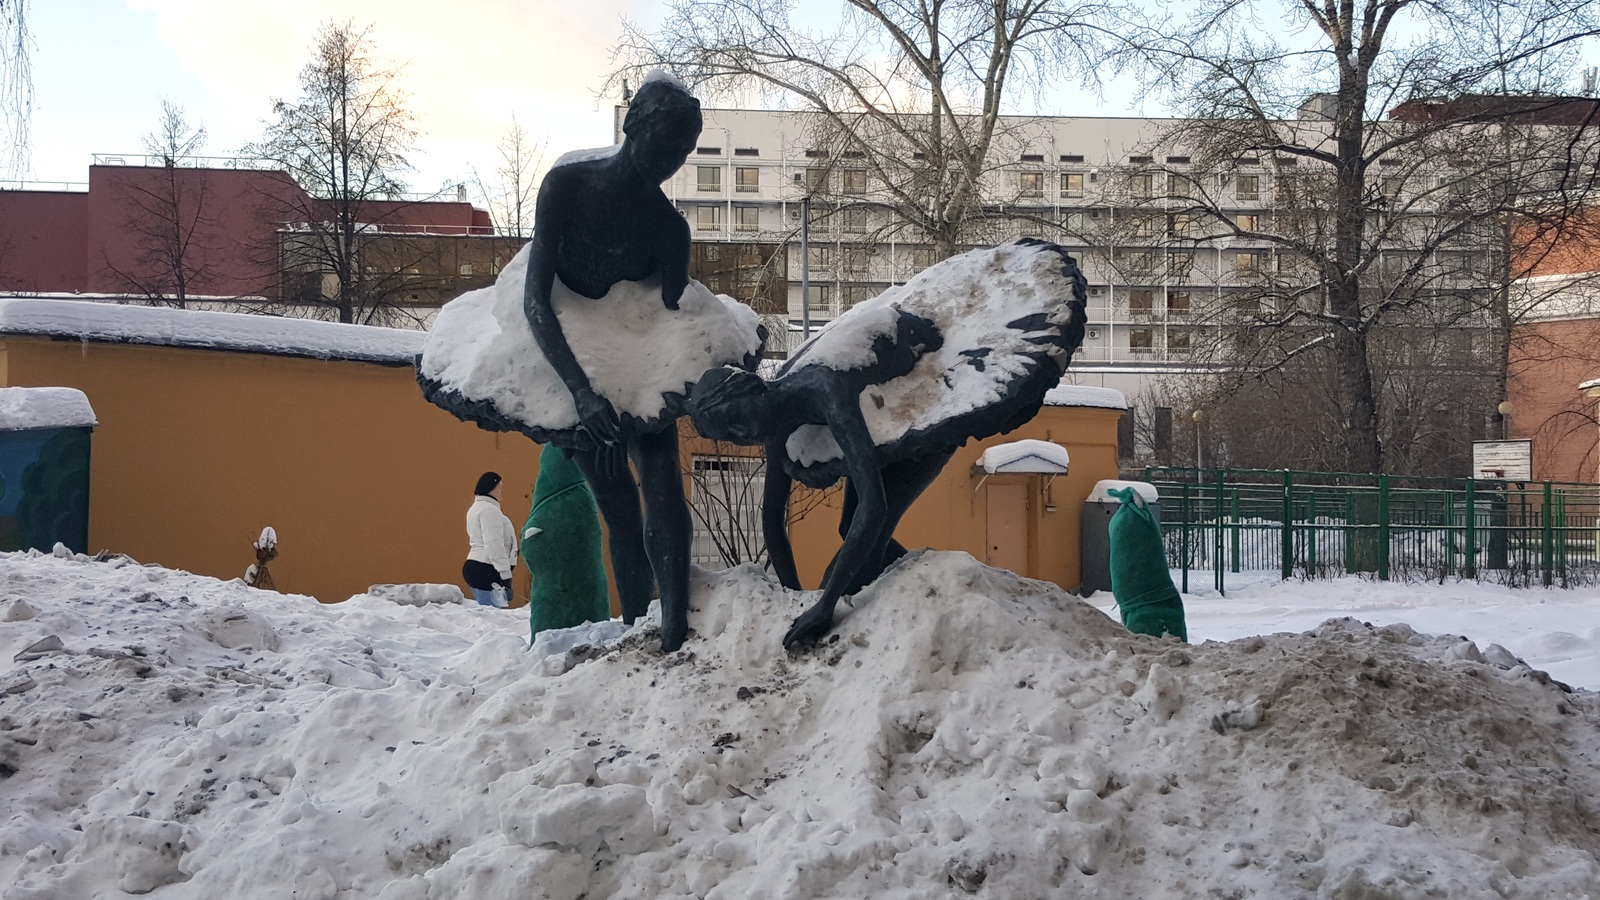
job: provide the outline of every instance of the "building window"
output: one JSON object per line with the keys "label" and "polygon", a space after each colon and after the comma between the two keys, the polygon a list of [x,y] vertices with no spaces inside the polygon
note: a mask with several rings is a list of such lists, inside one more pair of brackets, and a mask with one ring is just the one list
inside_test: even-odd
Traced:
{"label": "building window", "polygon": [[1021,172],[1019,176],[1019,193],[1022,198],[1042,198],[1044,194],[1044,172]]}
{"label": "building window", "polygon": [[1148,276],[1154,274],[1155,262],[1154,252],[1149,251],[1129,252],[1124,258],[1125,266],[1130,276]]}
{"label": "building window", "polygon": [[1170,316],[1187,316],[1191,309],[1191,294],[1186,291],[1172,291],[1167,294],[1167,311]]}
{"label": "building window", "polygon": [[933,250],[929,248],[914,248],[908,251],[909,265],[913,274],[929,267],[933,264]]}
{"label": "building window", "polygon": [[469,276],[473,275],[473,265],[470,263],[462,263],[458,268],[458,274],[461,276]]}
{"label": "building window", "polygon": [[841,172],[842,182],[842,192],[848,194],[864,194],[867,190],[867,171],[863,169],[846,169]]}
{"label": "building window", "polygon": [[824,192],[828,189],[829,181],[829,170],[822,168],[806,168],[804,182],[808,193]]}
{"label": "building window", "polygon": [[1153,216],[1147,215],[1134,215],[1132,218],[1132,234],[1136,237],[1150,237],[1154,235],[1155,231],[1155,220]]}
{"label": "building window", "polygon": [[760,152],[758,148],[735,148],[734,153],[735,156],[759,156]]}
{"label": "building window", "polygon": [[1129,349],[1135,353],[1148,353],[1153,351],[1154,345],[1154,330],[1149,328],[1134,328],[1129,331]]}
{"label": "building window", "polygon": [[699,146],[695,152],[699,155],[721,155],[722,151],[721,147],[715,147]]}
{"label": "building window", "polygon": [[1170,279],[1184,280],[1188,278],[1193,265],[1193,254],[1186,251],[1170,251],[1166,254],[1167,274]]}
{"label": "building window", "polygon": [[869,268],[871,255],[870,249],[853,247],[844,250],[843,259],[846,274],[858,276],[866,274]]}
{"label": "building window", "polygon": [[1175,237],[1188,237],[1190,233],[1191,217],[1187,214],[1180,213],[1167,215],[1167,235]]}
{"label": "building window", "polygon": [[1154,306],[1154,292],[1150,290],[1135,290],[1130,292],[1129,299],[1129,313],[1134,316],[1149,316],[1153,314]]}
{"label": "building window", "polygon": [[735,174],[736,192],[756,192],[759,188],[759,169],[755,167],[735,167]]}
{"label": "building window", "polygon": [[1084,155],[1068,154],[1060,155],[1060,162],[1067,163],[1083,163],[1085,159]]}
{"label": "building window", "polygon": [[1084,177],[1082,173],[1061,173],[1059,193],[1061,198],[1083,198],[1084,182]]}
{"label": "building window", "polygon": [[1258,232],[1260,223],[1258,214],[1240,214],[1236,216],[1236,225],[1239,230],[1247,232]]}
{"label": "building window", "polygon": [[808,266],[811,272],[830,271],[832,260],[830,247],[809,247],[808,252]]}
{"label": "building window", "polygon": [[845,285],[843,289],[843,301],[846,309],[857,304],[871,299],[879,293],[878,289],[871,285]]}
{"label": "building window", "polygon": [[1066,215],[1064,224],[1067,231],[1074,234],[1081,234],[1084,228],[1084,214],[1080,212],[1071,212]]}
{"label": "building window", "polygon": [[1240,252],[1235,254],[1235,274],[1241,277],[1253,277],[1261,272],[1261,265],[1260,254],[1253,252]]}
{"label": "building window", "polygon": [[1191,333],[1187,330],[1173,330],[1168,332],[1167,339],[1167,347],[1169,351],[1176,353],[1188,353],[1191,349]]}
{"label": "building window", "polygon": [[1176,174],[1168,174],[1168,188],[1170,196],[1184,198],[1192,197],[1194,193],[1194,181],[1187,176]]}
{"label": "building window", "polygon": [[720,166],[697,166],[697,190],[705,192],[720,192],[722,187],[721,177],[722,171]]}
{"label": "building window", "polygon": [[829,154],[828,150],[824,149],[808,149],[804,151],[805,158],[827,158]]}
{"label": "building window", "polygon": [[1129,175],[1129,192],[1131,197],[1135,199],[1150,199],[1153,195],[1153,178],[1150,173]]}
{"label": "building window", "polygon": [[848,233],[863,233],[867,231],[867,210],[863,208],[851,208],[843,210],[842,230]]}
{"label": "building window", "polygon": [[700,231],[713,231],[722,229],[722,207],[717,205],[701,205],[696,208],[696,229]]}
{"label": "building window", "polygon": [[813,285],[809,286],[808,290],[807,305],[812,313],[821,313],[825,315],[829,313],[831,306],[830,285]]}
{"label": "building window", "polygon": [[1235,199],[1254,201],[1258,200],[1260,195],[1260,175],[1238,175],[1236,179]]}
{"label": "building window", "polygon": [[734,210],[735,231],[758,231],[760,226],[760,207],[748,206],[736,206]]}

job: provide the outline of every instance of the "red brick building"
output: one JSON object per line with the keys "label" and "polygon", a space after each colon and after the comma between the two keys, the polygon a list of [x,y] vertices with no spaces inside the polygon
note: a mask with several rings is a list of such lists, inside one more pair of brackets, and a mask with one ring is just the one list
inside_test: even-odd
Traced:
{"label": "red brick building", "polygon": [[1518,240],[1534,256],[1526,261],[1529,275],[1517,284],[1532,299],[1532,312],[1513,328],[1507,396],[1513,406],[1509,435],[1533,440],[1533,473],[1536,480],[1600,482],[1600,351],[1600,210],[1593,210],[1578,226],[1563,233],[1559,244],[1542,246],[1538,240]]}
{"label": "red brick building", "polygon": [[[333,219],[283,171],[199,166],[182,161],[176,166],[92,165],[86,191],[0,190],[0,292],[162,298],[180,295],[212,302],[229,298],[266,298],[273,301],[307,300],[306,291],[325,290],[326,277],[292,261],[285,248],[306,232],[305,221]],[[366,202],[357,213],[368,271],[380,270],[393,280],[397,302],[433,308],[462,291],[488,284],[521,242],[496,236],[488,213],[463,200]]]}

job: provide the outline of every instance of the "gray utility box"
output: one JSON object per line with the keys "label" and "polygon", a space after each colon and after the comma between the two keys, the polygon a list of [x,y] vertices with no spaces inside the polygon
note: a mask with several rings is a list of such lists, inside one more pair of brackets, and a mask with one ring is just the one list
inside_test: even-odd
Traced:
{"label": "gray utility box", "polygon": [[1159,523],[1160,519],[1159,493],[1150,483],[1101,479],[1094,487],[1083,506],[1081,524],[1081,552],[1080,561],[1081,583],[1077,593],[1085,599],[1100,590],[1111,591],[1109,529],[1109,522],[1120,506],[1120,501],[1109,494],[1109,490],[1133,487],[1137,490]]}

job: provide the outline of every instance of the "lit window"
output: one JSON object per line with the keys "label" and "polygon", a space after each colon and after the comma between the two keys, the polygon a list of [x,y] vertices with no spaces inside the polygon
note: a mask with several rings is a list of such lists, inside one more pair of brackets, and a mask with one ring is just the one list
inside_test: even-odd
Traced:
{"label": "lit window", "polygon": [[1178,213],[1167,216],[1167,229],[1168,235],[1176,237],[1188,237],[1191,229],[1191,217],[1187,214]]}
{"label": "lit window", "polygon": [[756,192],[759,188],[759,169],[755,167],[736,167],[735,174],[736,192]]}
{"label": "lit window", "polygon": [[1252,276],[1260,272],[1260,257],[1258,253],[1252,252],[1241,252],[1235,254],[1235,271],[1238,276]]}
{"label": "lit window", "polygon": [[470,263],[461,263],[458,269],[459,276],[471,276],[473,273],[473,265]]}
{"label": "lit window", "polygon": [[1060,177],[1060,196],[1064,198],[1082,198],[1084,189],[1084,177],[1082,173],[1062,173]]}
{"label": "lit window", "polygon": [[1019,174],[1020,196],[1027,198],[1042,198],[1044,194],[1044,173],[1038,172],[1024,172]]}
{"label": "lit window", "polygon": [[1255,214],[1241,214],[1236,217],[1236,225],[1239,230],[1247,232],[1255,232],[1259,231],[1259,216]]}

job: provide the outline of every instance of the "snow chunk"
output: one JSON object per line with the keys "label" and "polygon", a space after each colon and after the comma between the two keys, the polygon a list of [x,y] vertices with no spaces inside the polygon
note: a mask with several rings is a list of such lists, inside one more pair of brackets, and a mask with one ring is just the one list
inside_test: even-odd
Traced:
{"label": "snow chunk", "polygon": [[530,784],[510,800],[502,823],[508,839],[528,847],[548,845],[593,857],[605,847],[612,853],[636,854],[652,848],[656,838],[653,814],[644,789],[628,783],[594,788],[581,784],[562,784],[551,789]]}
{"label": "snow chunk", "polygon": [[1066,448],[1053,442],[1033,439],[1025,439],[1001,444],[986,448],[977,461],[977,465],[988,474],[1019,473],[1068,474],[1070,458]]}
{"label": "snow chunk", "polygon": [[408,365],[422,349],[425,333],[418,331],[280,317],[67,300],[5,299],[0,300],[0,334],[42,335],[80,340],[261,353],[276,355]]}
{"label": "snow chunk", "polygon": [[615,156],[621,150],[621,144],[598,148],[572,150],[561,155],[551,167],[555,168],[578,163],[608,159]]}
{"label": "snow chunk", "polygon": [[664,82],[685,92],[690,92],[686,83],[677,76],[662,68],[657,68],[650,71],[642,81],[640,85],[658,82]]}
{"label": "snow chunk", "polygon": [[1124,410],[1129,408],[1124,394],[1118,390],[1107,388],[1073,385],[1060,385],[1047,392],[1044,403],[1049,406],[1102,408]]}
{"label": "snow chunk", "polygon": [[86,396],[81,390],[64,387],[0,387],[0,431],[15,431],[53,428],[94,427],[99,423]]}
{"label": "snow chunk", "polygon": [[1128,481],[1109,479],[1105,479],[1097,482],[1085,502],[1117,502],[1115,497],[1110,496],[1110,490],[1120,490],[1133,487],[1148,504],[1158,503],[1159,499],[1158,489],[1152,484],[1145,482]]}
{"label": "snow chunk", "polygon": [[466,602],[463,592],[455,585],[441,584],[415,583],[417,584],[379,584],[370,586],[366,592],[368,596],[407,606],[426,606],[432,604],[461,604]]}

